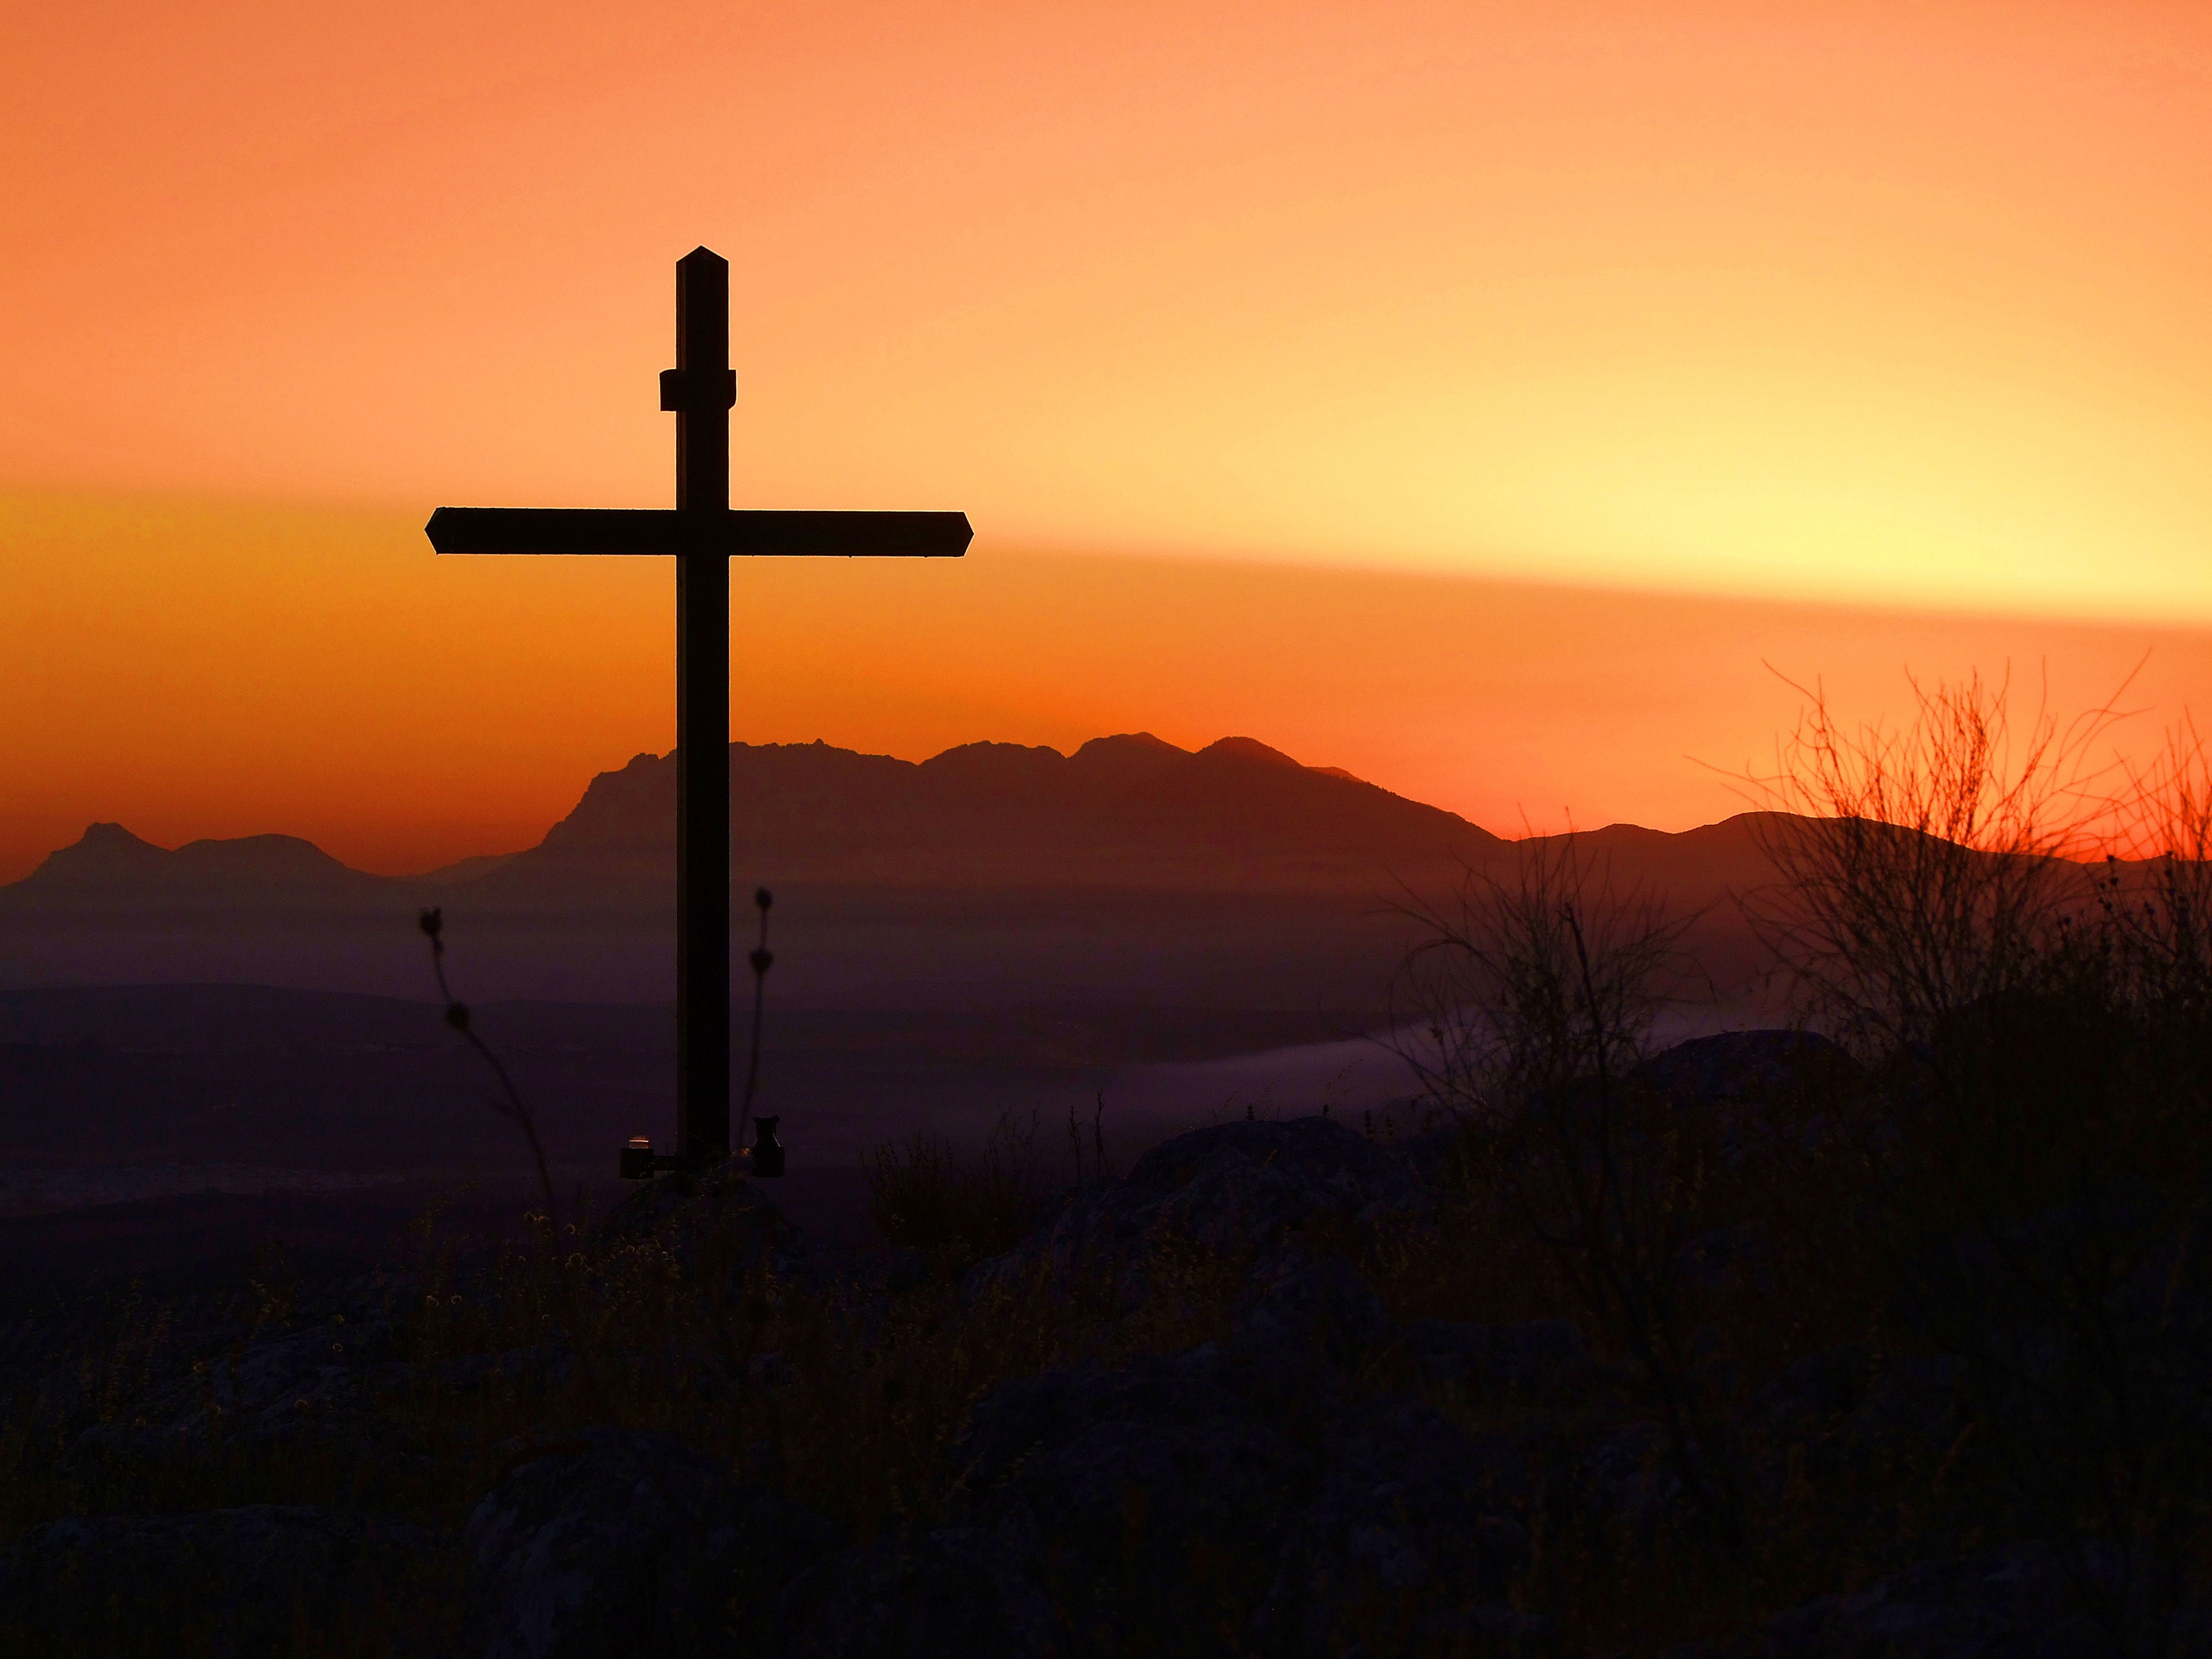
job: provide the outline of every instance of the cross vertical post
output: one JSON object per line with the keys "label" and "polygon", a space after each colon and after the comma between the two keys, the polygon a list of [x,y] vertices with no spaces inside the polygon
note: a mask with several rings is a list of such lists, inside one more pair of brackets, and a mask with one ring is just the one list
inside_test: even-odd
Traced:
{"label": "cross vertical post", "polygon": [[728,262],[702,246],[679,261],[677,270],[677,369],[662,376],[663,405],[677,413],[677,508],[687,523],[700,520],[702,531],[677,556],[678,793],[678,1157],[689,1162],[717,1162],[730,1152],[731,1012],[729,949],[729,556],[715,533],[729,508],[729,410],[735,399],[728,350]]}

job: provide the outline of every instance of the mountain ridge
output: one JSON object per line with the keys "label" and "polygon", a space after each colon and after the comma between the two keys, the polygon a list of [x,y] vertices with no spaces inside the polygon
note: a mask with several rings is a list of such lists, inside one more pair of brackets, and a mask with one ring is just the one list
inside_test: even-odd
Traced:
{"label": "mountain ridge", "polygon": [[[756,884],[776,892],[777,994],[786,1006],[1000,1009],[1035,1004],[1287,1009],[1364,1007],[1379,997],[1419,927],[1407,905],[1446,902],[1468,869],[1502,869],[1536,842],[1508,842],[1457,816],[1240,737],[1186,750],[1146,732],[1094,738],[1073,751],[996,742],[958,745],[917,763],[817,744],[731,746],[733,898],[741,910]],[[234,982],[418,994],[427,970],[415,911],[440,904],[466,946],[468,995],[586,1001],[653,1000],[672,994],[675,769],[672,756],[641,755],[595,777],[534,848],[400,878],[354,871],[301,838],[270,835],[161,849],[114,824],[100,824],[0,893],[0,986]],[[1643,891],[1722,927],[1733,908],[1717,899],[1771,876],[1755,819],[1740,818],[1680,835],[1617,825],[1580,838],[1620,891]],[[1731,935],[1714,941],[1715,961],[1749,961],[1752,951]]]}
{"label": "mountain ridge", "polygon": [[[1457,815],[1394,793],[1337,769],[1310,768],[1256,739],[1233,736],[1191,751],[1139,732],[1093,738],[1073,751],[988,741],[957,745],[917,763],[817,743],[731,746],[733,868],[744,878],[1042,883],[1237,881],[1263,871],[1297,886],[1334,873],[1350,880],[1376,860],[1428,864],[1505,844]],[[0,893],[28,901],[108,898],[141,902],[283,894],[296,900],[369,899],[436,887],[518,898],[579,877],[622,886],[673,879],[674,755],[642,755],[591,779],[575,804],[535,846],[514,854],[475,855],[416,876],[383,876],[354,869],[303,838],[279,834],[200,840],[163,849],[114,823],[97,823]]]}
{"label": "mountain ridge", "polygon": [[76,842],[51,853],[27,876],[9,886],[44,895],[98,890],[153,896],[199,886],[331,887],[366,894],[391,878],[354,869],[304,838],[274,832],[234,838],[199,838],[173,849],[159,848],[113,822],[91,823]]}
{"label": "mountain ridge", "polygon": [[[1048,747],[983,743],[959,745],[917,763],[817,744],[731,746],[732,868],[738,878],[1009,885],[1266,885],[1371,880],[1377,866],[1437,863],[1504,844],[1466,819],[1355,779],[1307,767],[1253,738],[1228,738],[1194,752],[1139,732],[1091,739],[1067,756]],[[673,757],[643,756],[594,778],[576,806],[541,842],[484,878],[482,891],[521,893],[597,866],[599,880],[667,879],[673,867]]]}

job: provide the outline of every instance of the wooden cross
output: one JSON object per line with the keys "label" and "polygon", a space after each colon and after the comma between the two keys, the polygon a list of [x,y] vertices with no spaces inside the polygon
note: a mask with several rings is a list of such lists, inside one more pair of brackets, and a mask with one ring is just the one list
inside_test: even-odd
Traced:
{"label": "wooden cross", "polygon": [[677,564],[678,1159],[688,1165],[716,1162],[730,1154],[731,1017],[728,766],[729,558],[736,556],[962,556],[973,536],[964,513],[734,511],[729,507],[729,413],[737,392],[729,358],[728,262],[702,246],[677,263],[677,368],[660,374],[660,409],[677,413],[677,499],[675,510],[437,508],[426,528],[438,554],[607,554],[673,556]]}

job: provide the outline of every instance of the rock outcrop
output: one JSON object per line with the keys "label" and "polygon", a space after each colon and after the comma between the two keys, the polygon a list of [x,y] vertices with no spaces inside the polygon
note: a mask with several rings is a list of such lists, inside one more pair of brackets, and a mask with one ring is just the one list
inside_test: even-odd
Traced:
{"label": "rock outcrop", "polygon": [[773,1494],[743,1486],[714,1461],[670,1435],[603,1427],[519,1449],[513,1470],[477,1505],[463,1534],[480,1652],[489,1659],[586,1659],[618,1653],[690,1654],[725,1650],[777,1621],[778,1602],[797,1571],[825,1555],[831,1540],[824,1523]]}

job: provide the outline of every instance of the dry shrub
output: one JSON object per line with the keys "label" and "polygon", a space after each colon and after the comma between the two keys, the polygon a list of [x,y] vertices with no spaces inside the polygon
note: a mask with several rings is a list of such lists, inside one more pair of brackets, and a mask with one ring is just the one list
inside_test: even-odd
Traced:
{"label": "dry shrub", "polygon": [[1607,871],[1589,866],[1571,836],[1526,851],[1507,878],[1470,871],[1453,909],[1416,908],[1428,935],[1411,955],[1401,988],[1423,1038],[1401,1047],[1432,1100],[1462,1125],[1458,1153],[1466,1188],[1498,1202],[1545,1256],[1597,1336],[1629,1361],[1664,1422],[1689,1502],[1729,1548],[1741,1543],[1742,1502],[1717,1403],[1702,1376],[1682,1289],[1685,1246],[1714,1222],[1707,1191],[1715,1155],[1706,1124],[1654,1092],[1638,1075],[1660,1008],[1696,979],[1679,945],[1689,919],[1666,915],[1654,901],[1613,892]]}
{"label": "dry shrub", "polygon": [[512,1252],[489,1293],[459,1304],[426,1293],[418,1322],[424,1352],[501,1353],[546,1340],[564,1303],[582,1313],[582,1337],[599,1355],[604,1402],[571,1382],[549,1389],[526,1378],[426,1401],[426,1425],[477,1451],[477,1470],[461,1486],[479,1491],[497,1474],[496,1449],[519,1433],[556,1433],[605,1420],[678,1432],[749,1476],[777,1485],[860,1537],[937,1512],[954,1477],[945,1458],[979,1395],[1000,1382],[1076,1362],[1175,1351],[1220,1334],[1237,1288],[1214,1262],[1169,1262],[1153,1306],[1124,1317],[1116,1273],[1088,1263],[1070,1271],[1042,1261],[969,1292],[941,1273],[891,1297],[850,1283],[792,1281],[757,1261],[747,1266],[748,1237],[737,1228],[688,1236],[681,1256],[657,1237],[564,1255],[554,1249]]}
{"label": "dry shrub", "polygon": [[945,1136],[919,1129],[906,1141],[878,1147],[866,1157],[871,1219],[878,1235],[889,1243],[923,1251],[935,1263],[957,1271],[1009,1249],[1026,1233],[1045,1191],[1046,1179],[1036,1149],[1037,1115],[1002,1115],[981,1152],[963,1158]]}
{"label": "dry shrub", "polygon": [[[1650,1015],[1676,988],[1674,922],[1607,889],[1571,851],[1535,852],[1510,875],[1471,878],[1455,908],[1419,913],[1429,935],[1401,983],[1425,1038],[1406,1054],[1462,1123],[1455,1189],[1434,1228],[1374,1262],[1395,1312],[1497,1322],[1574,1308],[1601,1351],[1640,1381],[1698,1526],[1626,1531],[1586,1514],[1540,1532],[1528,1595],[1595,1646],[1723,1635],[1791,1603],[1878,1575],[1922,1553],[2017,1537],[2054,1541],[2116,1653],[2163,1652],[2177,1603],[2203,1587],[2212,1411],[2212,1276],[2204,1256],[2212,1137],[2212,769],[2186,727],[2153,766],[2118,779],[2090,763],[2113,717],[2010,723],[2006,688],[1975,682],[1926,690],[1905,728],[1847,730],[1815,696],[1767,787],[1767,846],[1782,880],[1752,902],[1754,921],[1795,975],[1803,1019],[1844,1041],[1867,1068],[1782,1080],[1732,1107],[1733,1121],[1644,1085]],[[1963,1366],[1954,1432],[1931,1443],[1882,1441],[1812,1483],[1746,1436],[1746,1407],[1796,1363],[1845,1356],[1868,1387],[1930,1358]]]}
{"label": "dry shrub", "polygon": [[1815,696],[1790,744],[1770,798],[1806,817],[1773,820],[1769,848],[1784,880],[1759,906],[1760,921],[1801,982],[1808,1009],[1876,1066],[1884,1090],[1838,1121],[1864,1228],[1869,1272],[1893,1312],[1896,1335],[1966,1361],[1975,1411],[1973,1453],[1948,1474],[1953,1527],[2051,1539],[2068,1553],[2083,1601],[2118,1652],[2160,1652],[2207,1535],[2207,1412],[2212,1408],[2212,1278],[2203,1253],[2212,1131],[2212,798],[2203,749],[2184,726],[2153,765],[2120,778],[2088,763],[2114,720],[2105,709],[2063,726],[2043,711],[2016,732],[2005,689],[1972,681],[1920,692],[1917,719],[1904,729],[1845,729]]}

